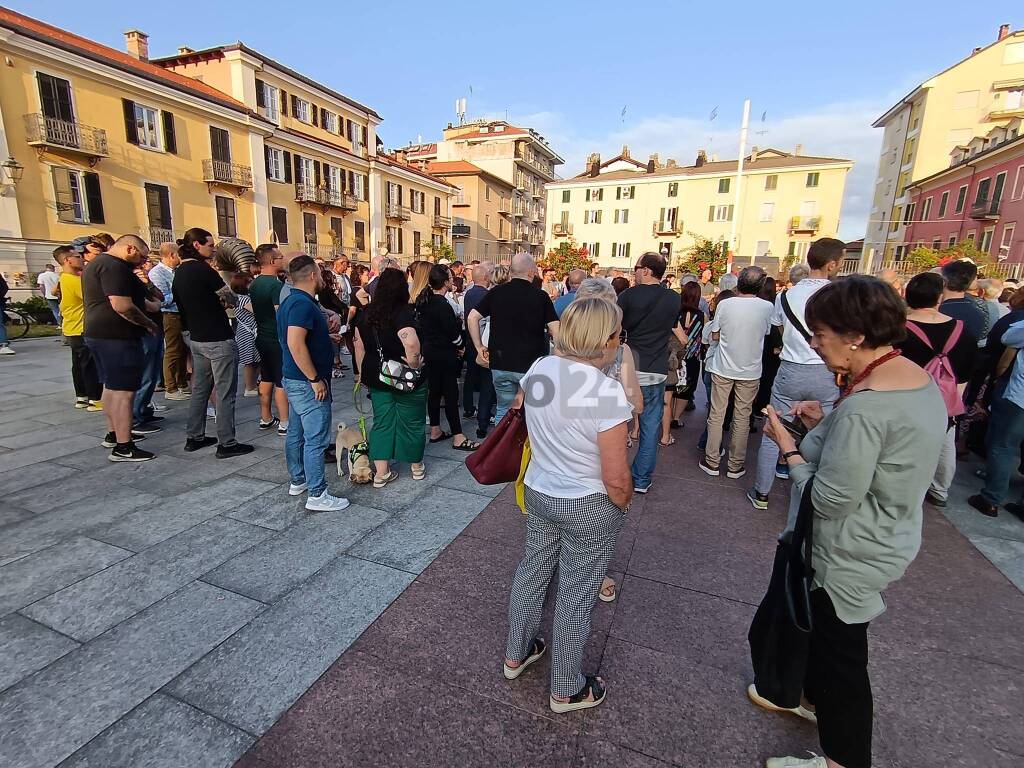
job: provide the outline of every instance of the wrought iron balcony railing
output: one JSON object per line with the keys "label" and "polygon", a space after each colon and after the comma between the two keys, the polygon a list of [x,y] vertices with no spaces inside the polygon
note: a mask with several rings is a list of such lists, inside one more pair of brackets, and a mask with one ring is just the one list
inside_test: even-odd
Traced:
{"label": "wrought iron balcony railing", "polygon": [[209,184],[222,184],[244,189],[252,188],[252,167],[219,160],[205,158],[202,162],[203,170],[203,180]]}
{"label": "wrought iron balcony railing", "polygon": [[88,126],[77,122],[60,120],[37,113],[24,116],[28,145],[40,148],[54,148],[83,154],[95,160],[109,156],[107,137],[104,129]]}
{"label": "wrought iron balcony railing", "polygon": [[387,203],[386,214],[387,218],[405,221],[409,220],[411,217],[411,211],[409,207],[397,204],[398,203]]}
{"label": "wrought iron balcony railing", "polygon": [[438,215],[434,215],[433,220],[433,227],[443,229],[448,229],[451,225],[451,218],[446,216]]}

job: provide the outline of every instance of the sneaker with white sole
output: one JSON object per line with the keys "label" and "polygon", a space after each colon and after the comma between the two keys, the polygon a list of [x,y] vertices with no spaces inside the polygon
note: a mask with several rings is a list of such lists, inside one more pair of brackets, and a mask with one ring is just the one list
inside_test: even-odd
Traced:
{"label": "sneaker with white sole", "polygon": [[151,452],[140,449],[133,442],[129,442],[125,448],[114,447],[108,458],[111,462],[137,463],[155,459],[155,454]]}
{"label": "sneaker with white sole", "polygon": [[650,483],[647,487],[634,486],[634,493],[640,494],[642,495],[648,493],[651,487]]}
{"label": "sneaker with white sole", "polygon": [[738,470],[727,470],[726,476],[731,479],[738,479],[743,477],[746,472],[745,468],[742,468]]}
{"label": "sneaker with white sole", "polygon": [[279,424],[279,419],[276,417],[272,417],[269,421],[265,421],[260,419],[258,423],[258,429],[263,430],[268,430],[273,428]]}
{"label": "sneaker with white sole", "polygon": [[[755,683],[751,683],[747,689],[748,698],[755,704],[769,711],[778,712],[789,713],[815,724],[817,723],[816,715],[813,711],[806,708],[801,705],[793,708],[785,708],[777,706],[773,703],[758,694]],[[784,758],[775,758],[778,759],[786,759]]]}
{"label": "sneaker with white sole", "polygon": [[164,393],[164,399],[170,401],[186,401],[190,399],[190,395],[187,394],[180,390],[172,392],[169,391]]}
{"label": "sneaker with white sole", "polygon": [[720,475],[720,471],[718,467],[710,467],[702,458],[698,465],[701,470],[705,473],[711,476],[717,477]]}
{"label": "sneaker with white sole", "polygon": [[100,401],[90,400],[87,409],[86,407],[87,412],[102,412],[103,410],[102,404]]}
{"label": "sneaker with white sole", "polygon": [[16,355],[15,351],[9,346],[2,346],[0,349],[0,355]]}
{"label": "sneaker with white sole", "polygon": [[790,477],[789,467],[788,464],[777,464],[774,471],[775,477],[779,479],[788,480]]}
{"label": "sneaker with white sole", "polygon": [[318,512],[330,512],[341,511],[348,507],[350,503],[348,499],[332,496],[326,490],[318,496],[309,496],[305,505],[306,510]]}
{"label": "sneaker with white sole", "polygon": [[298,496],[304,493],[308,490],[308,484],[304,482],[299,484],[290,483],[288,493],[291,496]]}
{"label": "sneaker with white sole", "polygon": [[248,389],[243,391],[243,395],[242,396],[247,398],[250,397],[258,397],[259,393],[258,389],[247,390]]}
{"label": "sneaker with white sole", "polygon": [[[117,445],[116,436],[114,432],[107,432],[101,443],[101,447],[108,448],[115,448]],[[133,430],[131,436],[133,441],[141,441],[146,439],[145,435]]]}
{"label": "sneaker with white sole", "polygon": [[746,493],[747,498],[755,509],[763,510],[767,510],[769,505],[769,498],[767,494],[763,494],[756,490],[756,488],[751,488]]}
{"label": "sneaker with white sole", "polygon": [[88,398],[83,397],[81,398],[76,398],[74,406],[75,409],[84,409],[89,406],[89,402]]}
{"label": "sneaker with white sole", "polygon": [[277,431],[279,436],[286,436],[288,429],[288,421],[279,422]]}
{"label": "sneaker with white sole", "polygon": [[810,758],[799,758],[791,756],[784,757],[770,758],[766,761],[766,768],[829,768],[825,758],[809,752],[813,756]]}

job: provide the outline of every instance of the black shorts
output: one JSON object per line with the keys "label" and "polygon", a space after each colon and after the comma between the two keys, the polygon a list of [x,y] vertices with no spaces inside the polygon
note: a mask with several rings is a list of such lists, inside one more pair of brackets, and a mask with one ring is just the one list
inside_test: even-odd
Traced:
{"label": "black shorts", "polygon": [[147,362],[142,340],[100,339],[86,336],[85,341],[95,361],[100,381],[107,390],[135,392],[140,388],[144,369]]}
{"label": "black shorts", "polygon": [[260,377],[263,382],[271,382],[278,387],[282,387],[282,370],[283,364],[281,347],[278,342],[262,341],[257,337],[256,346],[260,356]]}

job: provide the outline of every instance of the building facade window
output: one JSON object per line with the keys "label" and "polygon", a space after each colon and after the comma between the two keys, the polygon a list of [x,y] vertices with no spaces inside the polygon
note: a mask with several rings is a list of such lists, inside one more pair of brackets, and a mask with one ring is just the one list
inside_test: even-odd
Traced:
{"label": "building facade window", "polygon": [[159,110],[135,102],[134,107],[135,114],[136,134],[139,146],[155,150],[161,150],[161,139],[159,127]]}
{"label": "building facade window", "polygon": [[570,203],[571,190],[562,190],[562,203]]}
{"label": "building facade window", "polygon": [[709,207],[709,222],[725,222],[733,220],[734,209],[733,205],[713,205]]}
{"label": "building facade window", "polygon": [[414,239],[413,246],[413,256],[420,256],[421,242],[421,233],[414,230],[413,235]]}
{"label": "building facade window", "polygon": [[58,221],[70,223],[104,223],[103,211],[98,174],[65,168],[55,167],[52,170]]}
{"label": "building facade window", "polygon": [[585,223],[590,224],[601,224],[601,210],[586,210],[585,213]]}
{"label": "building facade window", "polygon": [[281,207],[272,207],[271,212],[272,228],[278,244],[288,244],[288,239],[287,209]]}
{"label": "building facade window", "polygon": [[585,200],[588,202],[593,201],[603,201],[603,188],[598,188],[594,189],[586,189],[586,196]]}
{"label": "building facade window", "polygon": [[295,97],[293,102],[294,116],[299,120],[305,123],[312,124],[311,111],[311,106],[310,102],[300,98]]}
{"label": "building facade window", "polygon": [[425,212],[425,196],[423,192],[414,189],[410,191],[410,204],[413,212],[421,214]]}
{"label": "building facade window", "polygon": [[670,182],[668,185],[668,190],[667,197],[676,197],[678,194],[678,182]]}
{"label": "building facade window", "polygon": [[[146,197],[147,213],[150,228],[164,230],[168,232],[172,230],[171,211],[169,197],[169,190],[167,186],[145,183],[144,188]],[[166,240],[158,240],[151,231],[150,236],[151,241],[163,242]]]}
{"label": "building facade window", "polygon": [[946,191],[941,194],[940,201],[938,212],[938,218],[944,218],[947,210],[949,196],[949,192]]}
{"label": "building facade window", "polygon": [[778,174],[771,174],[766,176],[765,181],[764,189],[767,191],[772,191],[777,189],[778,181]]}
{"label": "building facade window", "polygon": [[271,147],[267,147],[267,171],[268,179],[279,182],[285,182],[285,165],[284,152],[279,149]]}
{"label": "building facade window", "polygon": [[1012,248],[1015,229],[1015,224],[1009,224],[1004,227],[1000,244],[1000,251],[998,255],[1000,259],[1005,259],[1009,254]]}
{"label": "building facade window", "polygon": [[988,227],[983,230],[979,247],[981,251],[988,253],[989,251],[990,253],[995,227]]}
{"label": "building facade window", "polygon": [[762,202],[760,209],[760,213],[759,222],[769,222],[773,221],[775,202]]}
{"label": "building facade window", "polygon": [[721,178],[718,182],[718,193],[723,194],[730,192],[731,178]]}
{"label": "building facade window", "polygon": [[635,195],[635,186],[621,186],[617,188],[616,199],[633,199]]}
{"label": "building facade window", "polygon": [[928,222],[930,219],[931,209],[933,200],[932,196],[925,199],[922,207],[921,216],[921,222]]}
{"label": "building facade window", "polygon": [[325,110],[321,110],[321,123],[323,128],[333,133],[338,133],[338,115],[332,112]]}
{"label": "building facade window", "polygon": [[302,216],[303,226],[303,239],[305,243],[316,245],[318,243],[317,218],[315,213],[307,212],[303,212]]}
{"label": "building facade window", "polygon": [[392,253],[402,254],[403,243],[402,228],[395,226],[388,226],[386,229],[386,242],[388,250]]}
{"label": "building facade window", "polygon": [[1012,193],[1011,199],[1018,200],[1024,198],[1024,165],[1022,165],[1017,168]]}
{"label": "building facade window", "polygon": [[619,224],[623,224],[628,223],[629,213],[629,209],[616,209],[614,213],[614,223]]}
{"label": "building facade window", "polygon": [[365,226],[366,228],[365,222],[361,221],[356,221],[354,224],[354,233],[355,247],[358,251],[362,252],[366,251]]}
{"label": "building facade window", "polygon": [[224,237],[237,237],[237,232],[235,202],[232,198],[221,196],[215,196],[215,200],[218,235]]}
{"label": "building facade window", "polygon": [[916,207],[916,203],[911,203],[907,205],[904,213],[903,222],[904,225],[910,224],[913,220],[914,214]]}
{"label": "building facade window", "polygon": [[954,212],[957,214],[963,213],[968,190],[968,185],[960,186]]}
{"label": "building facade window", "polygon": [[280,90],[276,87],[269,84],[263,81],[257,80],[256,85],[257,106],[259,111],[268,119],[274,122],[278,122],[280,117]]}
{"label": "building facade window", "polygon": [[789,241],[787,256],[794,256],[801,259],[805,257],[809,249],[810,243],[806,241]]}
{"label": "building facade window", "polygon": [[586,253],[592,260],[596,260],[599,256],[599,242],[592,242],[590,243],[582,243],[583,247]]}
{"label": "building facade window", "polygon": [[612,257],[616,259],[628,259],[630,256],[630,243],[612,243]]}
{"label": "building facade window", "polygon": [[819,184],[819,180],[820,176],[819,172],[808,172],[806,179],[806,187],[817,187]]}

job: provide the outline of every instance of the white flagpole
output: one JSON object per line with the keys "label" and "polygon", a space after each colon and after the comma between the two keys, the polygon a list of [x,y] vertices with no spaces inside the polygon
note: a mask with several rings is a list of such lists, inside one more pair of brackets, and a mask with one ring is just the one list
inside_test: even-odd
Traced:
{"label": "white flagpole", "polygon": [[[732,258],[738,247],[737,232],[738,225],[741,215],[741,193],[743,168],[749,124],[750,99],[744,101],[742,124],[740,133],[738,163],[737,167],[734,209],[734,214],[731,225],[729,244],[730,251],[728,259],[728,270],[731,271],[732,265]],[[755,256],[751,255],[751,265]]]}

